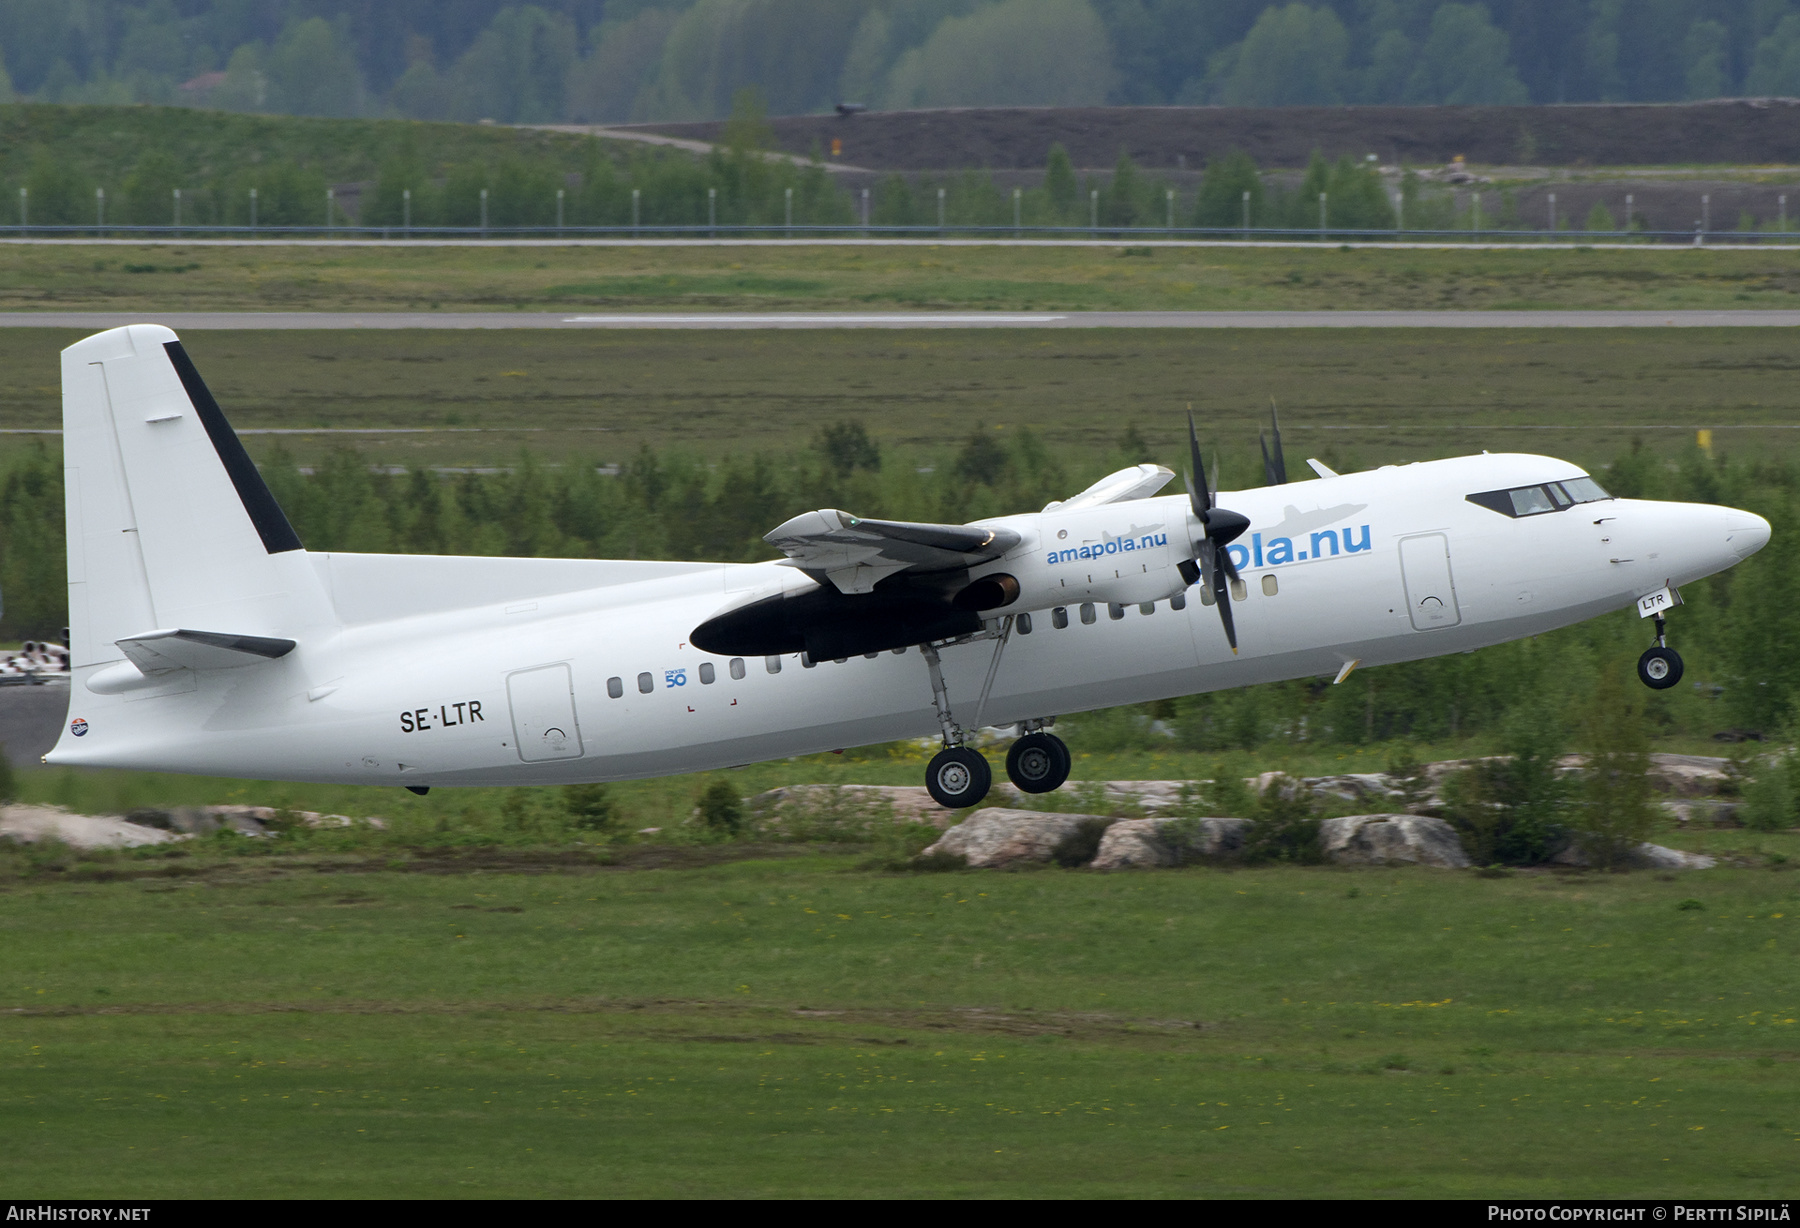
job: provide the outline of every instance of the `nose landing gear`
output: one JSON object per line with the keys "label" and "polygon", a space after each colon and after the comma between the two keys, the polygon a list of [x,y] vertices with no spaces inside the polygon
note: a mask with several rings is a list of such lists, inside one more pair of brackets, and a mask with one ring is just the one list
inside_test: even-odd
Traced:
{"label": "nose landing gear", "polygon": [[1648,687],[1659,690],[1672,688],[1680,682],[1684,669],[1682,660],[1678,653],[1666,646],[1665,637],[1666,622],[1659,614],[1655,620],[1656,642],[1640,656],[1637,667],[1639,679]]}

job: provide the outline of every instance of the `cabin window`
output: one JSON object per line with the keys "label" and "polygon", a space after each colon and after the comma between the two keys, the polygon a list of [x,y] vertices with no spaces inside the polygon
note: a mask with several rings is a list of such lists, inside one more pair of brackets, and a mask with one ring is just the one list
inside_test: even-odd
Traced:
{"label": "cabin window", "polygon": [[1185,610],[1187,603],[1186,593],[1179,593],[1170,598],[1170,608],[1175,611]]}
{"label": "cabin window", "polygon": [[1018,630],[1021,635],[1028,635],[1032,633],[1032,619],[1030,613],[1022,613],[1017,616],[1016,625]]}
{"label": "cabin window", "polygon": [[801,661],[803,668],[810,669],[815,668],[817,663],[806,651],[801,654]]}
{"label": "cabin window", "polygon": [[1057,607],[1052,610],[1052,624],[1054,629],[1065,629],[1068,625],[1068,612],[1066,607]]}
{"label": "cabin window", "polygon": [[607,679],[607,692],[610,698],[617,699],[622,697],[623,693],[623,685],[621,677],[615,676]]}
{"label": "cabin window", "polygon": [[1096,605],[1092,603],[1084,603],[1079,607],[1080,619],[1084,625],[1093,625],[1097,619]]}
{"label": "cabin window", "polygon": [[765,658],[766,671],[770,674],[780,674],[782,666],[782,658],[778,655],[772,655]]}
{"label": "cabin window", "polygon": [[1140,613],[1147,616],[1155,613],[1155,604],[1151,602],[1140,603]]}
{"label": "cabin window", "polygon": [[1229,580],[1232,601],[1242,602],[1247,599],[1248,590],[1245,582],[1241,578]]}
{"label": "cabin window", "polygon": [[638,675],[637,680],[638,690],[644,694],[651,694],[654,688],[654,682],[653,675],[648,672],[643,672]]}
{"label": "cabin window", "polygon": [[1108,615],[1110,619],[1115,621],[1122,620],[1125,615],[1125,608],[1123,604],[1119,603],[1108,603]]}
{"label": "cabin window", "polygon": [[741,658],[731,658],[729,665],[729,671],[730,675],[733,680],[742,680],[745,676],[746,671],[745,666],[745,661]]}
{"label": "cabin window", "polygon": [[1612,498],[1592,477],[1584,476],[1564,481],[1467,495],[1468,501],[1513,518],[1544,514],[1562,510],[1577,504],[1606,500]]}
{"label": "cabin window", "polygon": [[1275,573],[1265,573],[1261,578],[1261,586],[1263,594],[1271,597],[1277,595],[1278,589],[1278,581]]}
{"label": "cabin window", "polygon": [[1216,605],[1216,598],[1214,593],[1209,585],[1202,584],[1199,589],[1201,601],[1204,606],[1210,607]]}
{"label": "cabin window", "polygon": [[699,679],[702,685],[712,685],[715,681],[715,666],[710,662],[702,662],[698,669]]}

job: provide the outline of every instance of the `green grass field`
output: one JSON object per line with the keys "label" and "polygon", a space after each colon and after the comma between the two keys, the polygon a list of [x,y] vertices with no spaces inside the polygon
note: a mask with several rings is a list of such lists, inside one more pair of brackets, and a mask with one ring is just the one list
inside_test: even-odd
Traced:
{"label": "green grass field", "polygon": [[[1670,453],[1691,444],[1695,427],[1712,427],[1717,447],[1737,455],[1787,456],[1794,445],[1793,353],[1785,331],[1756,329],[1604,330],[1187,330],[923,332],[225,331],[187,333],[187,346],[237,428],[298,430],[298,435],[247,437],[252,454],[265,458],[277,443],[305,462],[343,445],[359,448],[373,464],[511,464],[522,446],[549,460],[621,461],[646,443],[716,458],[804,448],[825,423],[862,420],[878,442],[928,464],[959,446],[979,423],[1001,432],[1029,427],[1055,450],[1108,453],[1129,422],[1172,461],[1180,452],[1182,411],[1192,403],[1203,424],[1202,442],[1260,473],[1253,437],[1272,396],[1280,405],[1291,459],[1318,455],[1339,469],[1488,450],[1546,452],[1591,464],[1610,459],[1637,440]],[[0,329],[0,421],[13,429],[60,425],[58,350],[83,335],[76,330]],[[304,434],[308,428],[375,430],[375,434]]]}
{"label": "green grass field", "polygon": [[1794,874],[1744,869],[1685,875],[1471,877],[1430,871],[1255,870],[904,874],[860,870],[854,857],[805,855],[668,870],[561,868],[452,874],[238,861],[201,875],[9,886],[0,914],[10,973],[0,991],[1,1114],[17,1196],[1009,1196],[1778,1197],[1789,1189],[1800,1128],[1794,1109],[1800,894]]}
{"label": "green grass field", "polygon": [[486,248],[296,245],[277,247],[8,247],[0,264],[0,310],[375,310],[815,310],[860,309],[1125,310],[1681,308],[1791,308],[1800,292],[1800,255],[1786,250],[1453,250],[1141,248],[1125,248],[881,247],[606,247]]}

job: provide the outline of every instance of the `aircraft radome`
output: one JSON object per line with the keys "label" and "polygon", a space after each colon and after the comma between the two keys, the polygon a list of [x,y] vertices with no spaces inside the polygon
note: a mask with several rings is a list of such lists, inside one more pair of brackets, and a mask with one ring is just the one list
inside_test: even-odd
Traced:
{"label": "aircraft radome", "polygon": [[1653,688],[1676,684],[1682,664],[1662,634],[1681,585],[1730,567],[1768,542],[1767,521],[1727,507],[1616,499],[1574,465],[1541,456],[1487,454],[1338,475],[1314,460],[1318,480],[1288,486],[1277,433],[1264,489],[1213,493],[1192,442],[1188,493],[1158,497],[1173,472],[1144,463],[1040,511],[957,525],[891,523],[824,509],[795,517],[766,536],[787,558],[756,564],[310,553],[303,547],[172,331],[142,324],[91,336],[62,352],[73,698],[52,764],[401,786],[550,785],[688,772],[937,733],[945,746],[926,769],[930,793],[947,807],[971,806],[989,790],[991,770],[965,734],[986,724],[1018,727],[1005,769],[1023,791],[1050,791],[1069,775],[1069,749],[1047,729],[1060,714],[1283,679],[1347,675],[1355,667],[1434,657],[1529,636],[1629,606],[1657,621],[1638,673]]}

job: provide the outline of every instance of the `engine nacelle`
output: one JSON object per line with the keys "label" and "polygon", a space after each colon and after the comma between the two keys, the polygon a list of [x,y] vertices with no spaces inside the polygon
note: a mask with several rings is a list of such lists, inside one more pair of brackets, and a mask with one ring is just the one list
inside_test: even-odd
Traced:
{"label": "engine nacelle", "polygon": [[991,614],[1031,611],[1084,602],[1134,604],[1162,601],[1184,592],[1189,585],[1178,566],[1194,558],[1193,541],[1201,535],[1186,496],[1170,496],[1071,510],[1058,509],[979,523],[1008,527],[1021,535],[1021,544],[1002,558],[971,570],[971,583],[958,595],[957,604]]}

